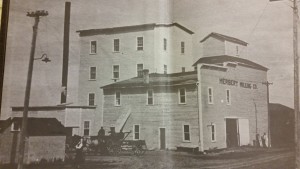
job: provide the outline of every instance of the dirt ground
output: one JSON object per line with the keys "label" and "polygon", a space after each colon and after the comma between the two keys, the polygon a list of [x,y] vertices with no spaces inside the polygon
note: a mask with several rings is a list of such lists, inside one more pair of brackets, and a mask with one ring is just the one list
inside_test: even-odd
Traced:
{"label": "dirt ground", "polygon": [[[118,169],[122,168],[127,169],[191,169],[195,168],[206,169],[294,169],[294,154],[292,151],[284,149],[235,149],[231,150],[227,150],[215,153],[211,153],[204,155],[183,152],[167,151],[148,151],[144,156],[135,156],[129,153],[123,153],[118,156],[97,156],[87,155],[85,163],[81,165],[81,169],[102,169],[109,168]],[[28,169],[74,169],[73,164],[59,164],[61,165],[49,166],[37,166],[25,167]],[[12,169],[3,166],[0,169]]]}

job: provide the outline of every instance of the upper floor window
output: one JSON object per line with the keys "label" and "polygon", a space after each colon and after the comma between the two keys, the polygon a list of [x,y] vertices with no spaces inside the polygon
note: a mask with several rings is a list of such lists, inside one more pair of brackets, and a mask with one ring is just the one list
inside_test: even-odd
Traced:
{"label": "upper floor window", "polygon": [[114,39],[114,45],[113,43],[114,47],[113,45],[113,51],[115,52],[119,52],[120,50],[120,40],[118,39]]}
{"label": "upper floor window", "polygon": [[183,140],[186,141],[190,141],[191,140],[190,137],[190,126],[188,125],[183,125]]}
{"label": "upper floor window", "polygon": [[143,64],[137,64],[137,75],[138,77],[142,77],[143,75]]}
{"label": "upper floor window", "polygon": [[216,126],[217,125],[213,124],[211,126],[211,141],[214,142],[216,141]]}
{"label": "upper floor window", "polygon": [[213,88],[209,87],[208,90],[208,102],[209,104],[213,104]]}
{"label": "upper floor window", "polygon": [[180,89],[179,90],[179,103],[182,104],[186,103],[186,93],[184,88]]}
{"label": "upper floor window", "polygon": [[90,44],[90,54],[96,54],[97,52],[97,41],[91,41]]}
{"label": "upper floor window", "polygon": [[149,105],[153,105],[153,90],[151,89],[147,91],[148,95],[147,93],[147,104]]}
{"label": "upper floor window", "polygon": [[134,125],[133,128],[134,131],[133,135],[134,133],[133,139],[135,140],[139,140],[140,138],[140,125]]}
{"label": "upper floor window", "polygon": [[184,54],[185,52],[185,43],[183,42],[181,42],[181,54]]}
{"label": "upper floor window", "polygon": [[90,134],[90,121],[84,121],[84,136],[89,136]]}
{"label": "upper floor window", "polygon": [[230,91],[228,88],[226,91],[226,101],[227,105],[230,105],[231,103],[231,96]]}
{"label": "upper floor window", "polygon": [[167,74],[167,65],[164,65],[164,74]]}
{"label": "upper floor window", "polygon": [[115,106],[120,106],[121,104],[121,94],[118,90],[115,94]]}
{"label": "upper floor window", "polygon": [[120,75],[119,77],[119,65],[113,65],[113,79],[119,79]]}
{"label": "upper floor window", "polygon": [[143,45],[144,47],[143,41],[143,37],[137,37],[137,50],[139,51],[143,50]]}
{"label": "upper floor window", "polygon": [[89,96],[88,101],[88,105],[90,106],[94,106],[95,104],[95,94],[93,93],[89,93],[88,98]]}
{"label": "upper floor window", "polygon": [[89,79],[91,80],[95,80],[96,78],[96,67],[90,67],[90,75]]}
{"label": "upper floor window", "polygon": [[167,39],[165,37],[163,40],[163,48],[166,52],[167,48]]}

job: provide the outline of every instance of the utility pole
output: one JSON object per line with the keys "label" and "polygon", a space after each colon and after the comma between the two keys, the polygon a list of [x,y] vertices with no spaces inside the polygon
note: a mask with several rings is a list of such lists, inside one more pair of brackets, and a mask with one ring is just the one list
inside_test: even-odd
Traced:
{"label": "utility pole", "polygon": [[298,141],[300,140],[298,137],[300,136],[299,131],[300,133],[299,126],[299,101],[299,66],[298,47],[298,25],[297,27],[298,21],[298,12],[297,1],[299,0],[294,0],[293,3],[293,42],[294,62],[294,104],[295,124],[295,159],[296,167],[294,168],[299,169],[300,167],[300,159],[299,143]]}
{"label": "utility pole", "polygon": [[262,84],[267,86],[267,102],[268,116],[268,147],[271,147],[271,143],[270,128],[270,112],[269,103],[270,105],[269,100],[269,86],[273,84],[274,83],[271,83],[267,81],[265,82],[262,83]]}
{"label": "utility pole", "polygon": [[33,32],[31,48],[29,64],[27,78],[26,88],[25,92],[24,107],[23,114],[22,125],[21,129],[19,145],[18,160],[18,169],[23,169],[24,154],[25,146],[25,142],[26,142],[25,138],[27,135],[27,127],[28,115],[28,111],[30,96],[31,85],[33,66],[34,58],[36,42],[39,19],[42,16],[47,16],[48,14],[48,12],[43,10],[41,11],[37,10],[39,11],[32,12],[28,12],[27,15],[29,17],[33,17],[35,20],[35,22],[33,26]]}

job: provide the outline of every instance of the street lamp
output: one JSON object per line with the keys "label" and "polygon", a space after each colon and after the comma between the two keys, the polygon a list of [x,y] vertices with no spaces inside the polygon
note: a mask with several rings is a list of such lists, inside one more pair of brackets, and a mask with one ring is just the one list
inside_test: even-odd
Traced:
{"label": "street lamp", "polygon": [[34,12],[29,12],[28,11],[27,16],[32,17],[36,20],[33,26],[33,31],[32,42],[31,47],[29,64],[27,78],[26,88],[25,92],[24,105],[23,115],[22,122],[19,145],[18,160],[18,169],[23,169],[24,152],[25,148],[25,137],[27,134],[28,111],[30,96],[31,83],[32,79],[33,64],[34,60],[37,60],[42,59],[42,61],[46,62],[46,63],[50,61],[46,54],[43,54],[41,58],[34,58],[36,41],[37,37],[37,34],[39,19],[42,16],[47,16],[48,12],[43,10],[39,10]]}

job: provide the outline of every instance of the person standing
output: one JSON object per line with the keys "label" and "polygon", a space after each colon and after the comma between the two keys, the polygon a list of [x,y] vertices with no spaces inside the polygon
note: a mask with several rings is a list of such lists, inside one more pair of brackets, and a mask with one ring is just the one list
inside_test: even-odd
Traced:
{"label": "person standing", "polygon": [[267,147],[266,143],[267,139],[267,137],[266,133],[264,133],[261,138],[262,140],[262,144],[265,149]]}
{"label": "person standing", "polygon": [[79,141],[75,147],[76,149],[76,153],[74,161],[75,165],[76,168],[80,168],[80,166],[83,162],[84,161],[83,148],[83,138],[81,137]]}
{"label": "person standing", "polygon": [[256,145],[259,149],[260,145],[260,138],[259,134],[256,134]]}

